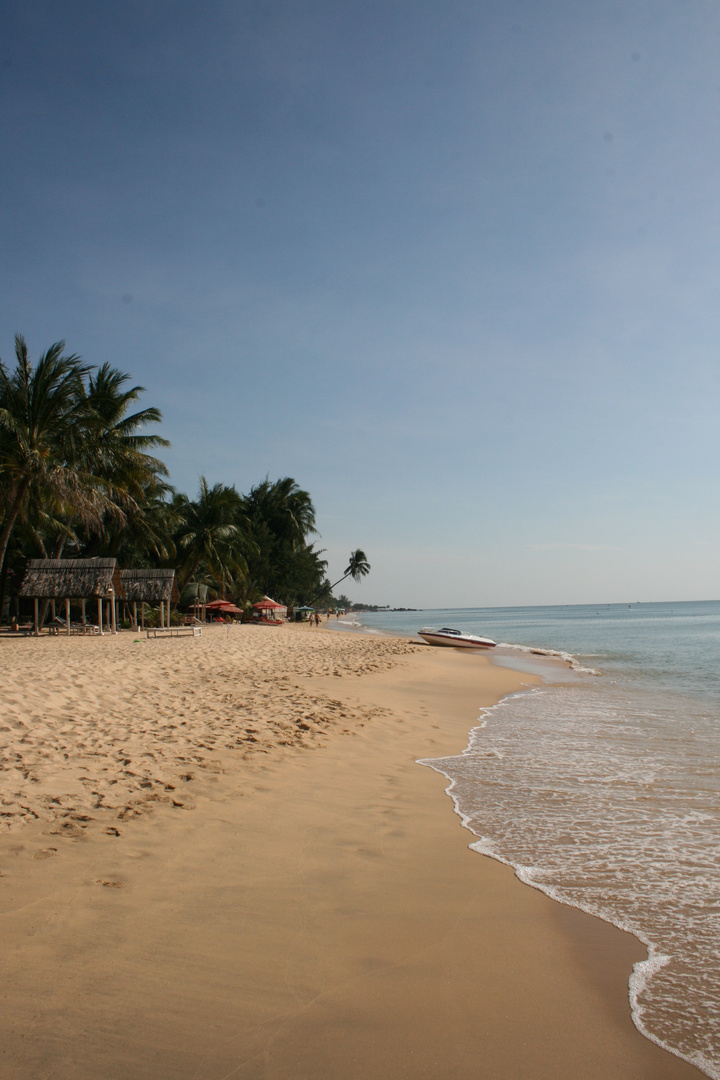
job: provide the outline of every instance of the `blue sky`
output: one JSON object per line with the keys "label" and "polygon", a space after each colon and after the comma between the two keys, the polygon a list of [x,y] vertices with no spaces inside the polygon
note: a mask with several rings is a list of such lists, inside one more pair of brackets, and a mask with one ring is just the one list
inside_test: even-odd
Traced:
{"label": "blue sky", "polygon": [[350,549],[363,547],[373,568],[368,580],[347,590],[353,599],[413,607],[720,598],[720,434],[720,4],[713,2],[429,0],[228,2],[8,0],[0,14],[2,184],[0,198],[0,356],[10,362],[14,332],[25,334],[33,357],[60,337],[89,363],[112,362],[148,389],[143,402],[162,409],[172,483],[192,494],[201,474],[246,490],[265,476],[292,476],[313,495],[331,579],[341,576]]}

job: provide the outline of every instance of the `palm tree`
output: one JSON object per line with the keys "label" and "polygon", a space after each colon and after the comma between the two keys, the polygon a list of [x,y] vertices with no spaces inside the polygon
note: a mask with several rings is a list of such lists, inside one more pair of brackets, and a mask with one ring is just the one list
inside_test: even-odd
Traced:
{"label": "palm tree", "polygon": [[81,452],[98,482],[104,486],[114,505],[122,510],[122,517],[115,513],[107,516],[97,549],[117,556],[123,547],[134,549],[133,559],[144,550],[150,557],[173,558],[175,553],[170,534],[174,526],[167,497],[173,492],[164,479],[168,474],[164,463],[146,452],[158,446],[169,446],[168,441],[156,433],[142,432],[142,427],[162,420],[162,413],[154,406],[134,412],[129,411],[144,391],[142,386],[124,387],[131,377],[106,363],[88,377],[87,388],[83,385],[81,393],[91,420],[91,427]]}
{"label": "palm tree", "polygon": [[94,473],[107,481],[121,500],[144,501],[144,487],[151,479],[168,475],[165,465],[158,459],[149,455],[146,451],[157,446],[169,447],[169,442],[157,433],[141,433],[140,429],[151,423],[160,423],[163,414],[156,408],[152,407],[128,414],[128,410],[144,391],[144,387],[136,386],[127,389],[123,386],[131,377],[105,362],[94,374],[89,374],[87,390],[82,386],[81,392],[85,406],[93,419],[90,442],[84,446],[84,451],[92,462]]}
{"label": "palm tree", "polygon": [[301,489],[292,477],[286,477],[271,483],[267,476],[264,481],[252,488],[249,495],[245,497],[245,509],[250,520],[257,523],[263,522],[278,540],[289,544],[294,548],[305,545],[307,536],[316,533],[315,522],[315,510],[309,493]]}
{"label": "palm tree", "polygon": [[219,482],[210,488],[205,478],[201,476],[198,500],[191,500],[185,495],[177,495],[172,506],[182,522],[175,536],[175,543],[182,560],[178,574],[180,590],[192,579],[201,563],[223,583],[237,570],[244,572],[245,566],[240,546],[245,536],[242,498],[233,486],[229,487]]}
{"label": "palm tree", "polygon": [[246,550],[250,577],[260,590],[290,604],[299,595],[311,594],[319,583],[323,574],[315,571],[308,555],[308,536],[317,532],[315,525],[315,510],[309,493],[301,489],[292,477],[285,477],[271,482],[267,476],[264,481],[254,486],[244,500],[245,511],[255,548]]}
{"label": "palm tree", "polygon": [[362,549],[357,549],[350,554],[349,563],[342,577],[333,584],[323,589],[322,593],[318,593],[311,603],[313,603],[322,595],[331,593],[334,588],[348,577],[350,577],[357,582],[367,575],[371,568],[366,556]]}
{"label": "palm tree", "polygon": [[173,565],[177,554],[173,536],[181,524],[172,487],[160,477],[154,475],[142,485],[142,490],[134,496],[134,504],[126,508],[124,520],[118,524],[110,520],[106,522],[103,533],[94,543],[87,542],[82,546],[85,554],[110,554],[125,566],[145,567]]}
{"label": "palm tree", "polygon": [[108,502],[102,491],[94,485],[80,460],[79,450],[90,426],[90,415],[82,394],[82,381],[89,368],[80,364],[79,357],[63,355],[64,342],[57,342],[46,351],[33,370],[24,339],[18,334],[15,340],[17,367],[11,375],[0,359],[0,481],[2,485],[4,510],[0,532],[0,568],[4,563],[11,534],[32,486],[39,498],[72,508],[78,519],[97,523]]}

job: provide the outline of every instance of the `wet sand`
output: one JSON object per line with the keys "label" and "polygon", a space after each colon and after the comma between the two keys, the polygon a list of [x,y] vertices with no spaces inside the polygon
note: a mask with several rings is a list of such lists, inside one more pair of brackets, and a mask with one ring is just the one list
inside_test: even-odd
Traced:
{"label": "wet sand", "polygon": [[430,1080],[524,1077],[688,1079],[702,1074],[647,1041],[632,1026],[627,998],[627,975],[644,951],[635,939],[519,884],[510,869],[475,853],[438,775],[415,760],[461,751],[480,707],[532,681],[530,676],[492,666],[485,656],[417,646],[402,640],[290,628],[241,628],[208,630],[200,639],[148,642],[133,638],[0,640],[3,833],[0,837],[1,1074],[5,1080],[148,1080],[152,1078],[320,1080],[403,1077]]}

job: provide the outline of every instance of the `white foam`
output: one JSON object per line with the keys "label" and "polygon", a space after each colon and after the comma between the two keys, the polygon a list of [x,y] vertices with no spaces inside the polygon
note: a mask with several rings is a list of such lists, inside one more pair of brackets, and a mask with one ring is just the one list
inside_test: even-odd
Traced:
{"label": "white foam", "polygon": [[[717,896],[717,867],[720,862],[720,717],[684,701],[682,709],[659,694],[653,700],[603,679],[568,687],[540,687],[506,699],[482,713],[461,754],[449,758],[420,760],[449,779],[447,790],[464,825],[476,836],[470,848],[513,867],[519,879],[558,901],[574,906],[634,934],[648,948],[648,959],[635,966],[628,992],[634,1023],[649,1039],[720,1080],[720,1033],[715,1017],[720,1014],[720,907]],[[680,716],[687,716],[687,729],[679,725]]]}
{"label": "white foam", "polygon": [[573,654],[559,650],[520,645],[511,643],[499,643],[499,647],[509,649],[540,656],[544,656],[564,662],[571,668],[580,673],[596,676],[603,675],[600,670],[584,666]]}

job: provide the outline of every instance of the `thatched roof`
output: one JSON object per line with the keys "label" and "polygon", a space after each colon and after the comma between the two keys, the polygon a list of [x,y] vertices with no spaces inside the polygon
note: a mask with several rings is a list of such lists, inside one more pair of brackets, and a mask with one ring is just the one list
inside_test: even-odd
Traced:
{"label": "thatched roof", "polygon": [[127,569],[120,572],[125,598],[131,602],[138,602],[157,603],[161,601],[168,601],[177,602],[179,598],[178,588],[175,580],[175,571],[171,569]]}
{"label": "thatched roof", "polygon": [[122,583],[116,559],[34,559],[29,561],[18,596],[42,599],[85,599],[94,598],[109,599],[115,596],[122,596]]}

